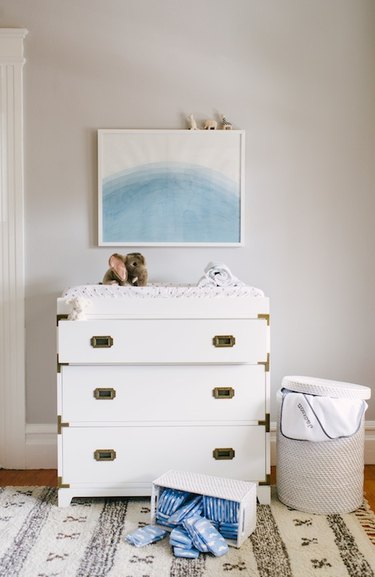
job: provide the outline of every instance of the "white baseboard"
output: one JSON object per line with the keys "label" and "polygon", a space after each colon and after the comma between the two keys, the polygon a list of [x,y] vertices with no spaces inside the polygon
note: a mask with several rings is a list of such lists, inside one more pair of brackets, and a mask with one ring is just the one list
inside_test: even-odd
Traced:
{"label": "white baseboard", "polygon": [[[57,469],[57,430],[56,425],[50,424],[28,424],[26,427],[26,469]],[[375,421],[366,421],[365,426],[365,464],[375,464]],[[271,425],[271,464],[276,466],[276,424],[274,421]]]}
{"label": "white baseboard", "polygon": [[26,424],[26,469],[57,469],[57,428],[56,424]]}

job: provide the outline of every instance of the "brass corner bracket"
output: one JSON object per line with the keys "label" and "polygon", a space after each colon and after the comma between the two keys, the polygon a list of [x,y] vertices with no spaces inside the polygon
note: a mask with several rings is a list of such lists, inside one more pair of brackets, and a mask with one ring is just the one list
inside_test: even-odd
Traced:
{"label": "brass corner bracket", "polygon": [[68,363],[60,363],[59,360],[59,355],[57,355],[57,372],[58,374],[61,373],[61,367],[63,366],[67,366],[70,364]]}
{"label": "brass corner bracket", "polygon": [[258,423],[259,426],[265,426],[265,432],[270,432],[270,413],[266,413],[265,415],[265,419],[263,420],[259,420]]}
{"label": "brass corner bracket", "polygon": [[266,320],[267,326],[271,325],[270,324],[270,314],[266,313],[259,313],[258,315],[258,319],[262,320]]}
{"label": "brass corner bracket", "polygon": [[62,488],[70,488],[70,484],[63,483],[62,477],[60,476],[58,476],[57,482],[57,486],[59,489]]}
{"label": "brass corner bracket", "polygon": [[259,486],[267,486],[271,485],[271,476],[270,474],[266,474],[266,480],[264,481],[259,481]]}
{"label": "brass corner bracket", "polygon": [[68,427],[70,426],[68,422],[63,422],[62,419],[61,415],[58,415],[57,422],[57,434],[61,434],[62,432],[62,428],[64,427]]}
{"label": "brass corner bracket", "polygon": [[260,365],[264,365],[265,367],[265,372],[269,372],[270,368],[270,355],[271,354],[267,353],[267,360],[265,361],[260,361],[256,364]]}

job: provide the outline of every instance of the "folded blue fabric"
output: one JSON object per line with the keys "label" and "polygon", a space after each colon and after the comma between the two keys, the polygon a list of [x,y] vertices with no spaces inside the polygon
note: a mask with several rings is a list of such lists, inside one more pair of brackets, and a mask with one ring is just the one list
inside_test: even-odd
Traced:
{"label": "folded blue fabric", "polygon": [[228,552],[228,545],[223,537],[215,528],[205,517],[202,517],[194,523],[194,530],[198,533],[200,538],[206,545],[208,549],[213,555],[217,556],[221,556]]}
{"label": "folded blue fabric", "polygon": [[156,526],[151,525],[147,525],[147,526],[140,528],[129,534],[125,536],[126,541],[133,545],[137,547],[141,547],[161,540],[167,535],[167,531],[160,528]]}
{"label": "folded blue fabric", "polygon": [[173,550],[174,554],[176,557],[189,558],[195,558],[199,557],[200,553],[197,549],[193,548],[189,549],[184,549],[176,547],[174,547]]}
{"label": "folded blue fabric", "polygon": [[208,496],[203,496],[202,507],[203,505],[203,515],[210,520],[222,522],[229,522],[233,523],[238,521],[239,507],[239,503],[235,501]]}
{"label": "folded blue fabric", "polygon": [[197,513],[202,511],[202,496],[198,495],[186,502],[180,507],[170,516],[169,521],[170,523],[178,525],[178,524],[182,523],[183,519],[187,517],[195,515]]}
{"label": "folded blue fabric", "polygon": [[164,488],[159,497],[158,504],[158,509],[160,512],[170,516],[187,500],[190,498],[191,494],[187,492],[169,488]]}
{"label": "folded blue fabric", "polygon": [[220,528],[221,527],[230,529],[234,529],[238,530],[238,526],[239,526],[237,522],[235,523],[226,522],[223,522],[219,523]]}
{"label": "folded blue fabric", "polygon": [[[197,557],[199,552],[210,553],[216,556],[224,555],[229,549],[225,539],[231,539],[236,540],[238,535],[238,521],[240,504],[235,501],[191,493],[170,488],[163,488],[159,495],[156,516],[157,523],[171,529],[170,542],[176,556]],[[153,540],[143,543],[147,544]]]}
{"label": "folded blue fabric", "polygon": [[201,552],[211,552],[213,555],[218,556],[224,555],[228,550],[228,546],[224,538],[212,524],[209,520],[203,517],[197,515],[192,517],[184,518],[183,525],[187,531],[191,538],[194,546]]}
{"label": "folded blue fabric", "polygon": [[180,527],[176,527],[171,531],[170,536],[170,541],[171,546],[174,546],[185,549],[190,549],[192,546],[192,540],[187,532],[184,528]]}
{"label": "folded blue fabric", "polygon": [[228,539],[232,539],[236,540],[238,535],[238,523],[228,523],[224,522],[219,524],[218,530],[223,536],[224,537]]}
{"label": "folded blue fabric", "polygon": [[186,530],[191,538],[195,548],[202,552],[208,552],[209,550],[205,542],[201,538],[199,532],[195,530],[195,524],[198,520],[203,518],[197,514],[190,517],[185,518],[183,522],[183,526]]}
{"label": "folded blue fabric", "polygon": [[165,526],[172,529],[177,526],[176,525],[169,522],[169,515],[166,515],[158,511],[156,514],[156,520],[158,524]]}

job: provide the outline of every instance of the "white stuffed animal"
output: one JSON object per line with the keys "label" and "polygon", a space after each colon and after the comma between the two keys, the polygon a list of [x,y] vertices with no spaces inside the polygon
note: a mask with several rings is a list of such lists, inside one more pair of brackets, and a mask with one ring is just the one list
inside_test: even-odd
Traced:
{"label": "white stuffed animal", "polygon": [[67,304],[71,304],[72,308],[71,312],[68,316],[68,320],[86,320],[86,311],[91,304],[90,300],[83,298],[77,297],[71,299],[67,301]]}

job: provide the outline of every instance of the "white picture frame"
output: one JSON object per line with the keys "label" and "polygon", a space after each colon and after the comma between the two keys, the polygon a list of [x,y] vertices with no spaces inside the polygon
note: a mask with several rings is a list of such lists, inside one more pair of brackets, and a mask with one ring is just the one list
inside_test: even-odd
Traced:
{"label": "white picture frame", "polygon": [[245,132],[240,130],[156,130],[98,129],[98,156],[99,220],[98,246],[242,246],[244,242],[244,172]]}

